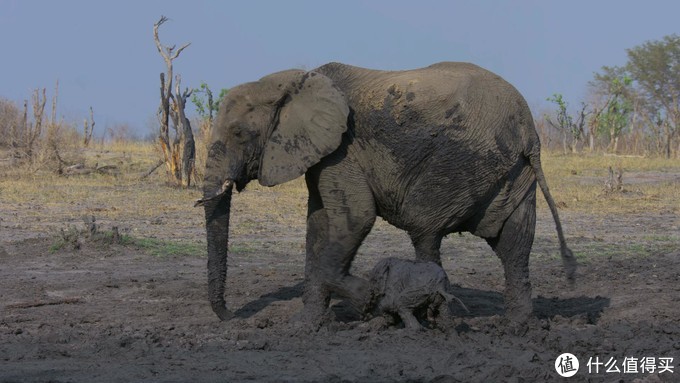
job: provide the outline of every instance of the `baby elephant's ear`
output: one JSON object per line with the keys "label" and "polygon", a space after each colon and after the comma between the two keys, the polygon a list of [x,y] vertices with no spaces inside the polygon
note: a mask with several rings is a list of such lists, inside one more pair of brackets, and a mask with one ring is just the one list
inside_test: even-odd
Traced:
{"label": "baby elephant's ear", "polygon": [[336,150],[341,144],[343,134],[347,129],[347,120],[349,113],[349,108],[344,94],[335,86],[330,78],[315,72],[304,72],[300,71],[294,80],[288,84],[287,95],[284,99],[278,112],[278,121],[264,146],[259,169],[258,180],[262,185],[273,186],[296,178],[306,172],[308,168],[316,164],[324,157]]}

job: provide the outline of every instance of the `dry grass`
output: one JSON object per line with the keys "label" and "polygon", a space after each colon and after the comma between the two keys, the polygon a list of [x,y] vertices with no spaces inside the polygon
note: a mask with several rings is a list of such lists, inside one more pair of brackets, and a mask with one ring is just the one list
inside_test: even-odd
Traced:
{"label": "dry grass", "polygon": [[[671,159],[624,157],[607,157],[598,155],[568,156],[543,153],[542,162],[552,193],[562,210],[582,211],[594,214],[621,214],[641,212],[680,212],[680,161]],[[606,194],[604,188],[605,182],[608,178],[608,168],[622,169],[624,192]],[[544,201],[540,199],[539,206],[545,207]]]}
{"label": "dry grass", "polygon": [[[193,201],[201,195],[199,188],[183,189],[168,185],[164,167],[159,168],[152,176],[144,180],[139,179],[160,157],[154,144],[134,143],[113,143],[103,146],[97,145],[77,153],[91,166],[96,163],[116,166],[120,172],[118,176],[97,174],[65,177],[46,171],[29,171],[0,163],[0,224],[4,232],[2,239],[22,238],[37,231],[46,233],[55,232],[69,224],[80,224],[84,216],[94,215],[103,226],[118,226],[124,234],[147,238],[174,239],[182,238],[194,242],[204,241],[202,209],[193,208]],[[543,157],[543,165],[553,194],[565,214],[585,212],[595,216],[641,212],[680,213],[680,163],[676,160],[591,156],[580,157],[553,155],[546,153]],[[269,189],[252,181],[245,192],[234,195],[232,214],[232,230],[236,237],[264,236],[270,242],[283,241],[299,246],[304,235],[307,195],[304,182],[303,178]],[[623,168],[625,193],[605,195],[602,188],[610,166]],[[546,211],[545,203],[539,197],[539,210]]]}
{"label": "dry grass", "polygon": [[[104,145],[97,144],[77,152],[87,167],[107,165],[115,166],[120,174],[114,175],[93,173],[85,175],[63,176],[50,171],[29,169],[28,167],[12,165],[8,162],[0,162],[0,240],[15,240],[42,235],[55,235],[62,229],[72,226],[80,227],[85,216],[94,216],[105,230],[117,225],[122,234],[142,238],[199,243],[205,242],[203,209],[193,207],[193,202],[201,196],[200,188],[183,189],[170,185],[164,165],[144,181],[139,179],[160,159],[160,154],[154,144],[117,142]],[[256,181],[250,184],[246,192],[235,194],[232,212],[232,229],[235,236],[240,238],[271,232],[270,241],[288,241],[299,247],[299,239],[304,237],[304,223],[307,198],[303,178],[272,188],[261,187]],[[234,244],[245,249],[246,244]],[[246,246],[260,246],[256,243]]]}
{"label": "dry grass", "polygon": [[[28,236],[32,231],[47,235],[71,224],[80,225],[84,216],[94,216],[105,225],[117,226],[132,233],[137,232],[144,236],[174,237],[176,233],[163,234],[162,222],[172,219],[179,222],[181,216],[187,214],[191,198],[197,198],[199,193],[197,189],[185,190],[167,186],[165,172],[162,166],[150,177],[143,181],[139,178],[159,159],[153,145],[113,143],[105,146],[95,145],[91,148],[79,150],[87,167],[107,165],[115,166],[119,174],[115,175],[93,173],[84,175],[63,176],[50,171],[31,171],[25,167],[0,165],[0,210],[3,217],[3,231],[15,231],[19,237]],[[200,226],[198,220],[195,225]]]}

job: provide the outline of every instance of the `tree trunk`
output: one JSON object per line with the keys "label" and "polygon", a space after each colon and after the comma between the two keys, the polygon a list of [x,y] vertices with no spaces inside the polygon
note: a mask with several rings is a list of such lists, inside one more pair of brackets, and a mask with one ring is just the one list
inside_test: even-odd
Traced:
{"label": "tree trunk", "polygon": [[175,167],[172,158],[172,149],[170,145],[169,130],[169,114],[170,116],[169,95],[167,88],[164,73],[160,73],[160,80],[161,84],[160,91],[160,102],[161,104],[158,111],[158,116],[160,125],[159,140],[164,159],[168,172],[173,175],[175,174]]}
{"label": "tree trunk", "polygon": [[177,116],[176,116],[178,131],[181,137],[180,142],[182,155],[181,164],[181,182],[182,186],[187,187],[191,186],[191,175],[193,174],[195,161],[195,142],[190,122],[186,116],[184,111],[187,98],[191,95],[191,91],[187,89],[180,96],[180,76],[176,77],[176,92],[175,103]]}
{"label": "tree trunk", "polygon": [[93,115],[93,109],[90,105],[90,120],[85,119],[84,122],[84,136],[83,143],[85,147],[88,147],[91,141],[95,124],[94,118]]}
{"label": "tree trunk", "polygon": [[38,138],[42,135],[42,125],[46,100],[46,89],[42,88],[42,97],[38,89],[35,90],[33,96],[33,107],[34,123],[32,125],[27,125],[27,131],[26,154],[31,162],[33,160],[34,150],[34,144]]}
{"label": "tree trunk", "polygon": [[184,144],[182,160],[182,185],[185,187],[190,187],[192,182],[191,177],[194,172],[195,158],[195,143],[191,129],[189,125],[189,121],[187,119],[186,124],[186,130],[188,130],[189,137],[185,136],[185,140]]}
{"label": "tree trunk", "polygon": [[666,159],[670,159],[672,154],[672,144],[673,132],[671,129],[670,124],[667,120],[664,124],[664,146],[663,150],[664,156]]}
{"label": "tree trunk", "polygon": [[614,135],[613,142],[612,153],[615,154],[619,153],[618,152],[618,149],[619,137],[617,134],[615,137]]}
{"label": "tree trunk", "polygon": [[579,140],[580,139],[576,138],[572,141],[571,151],[572,149],[572,154],[577,154],[578,152],[579,144]]}

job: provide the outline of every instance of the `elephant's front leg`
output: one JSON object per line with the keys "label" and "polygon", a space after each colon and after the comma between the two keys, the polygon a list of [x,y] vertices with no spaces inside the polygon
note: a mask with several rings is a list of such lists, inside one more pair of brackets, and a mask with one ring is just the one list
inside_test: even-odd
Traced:
{"label": "elephant's front leg", "polygon": [[318,173],[308,173],[306,177],[309,191],[309,199],[307,225],[307,250],[305,273],[304,308],[301,320],[322,323],[327,317],[327,311],[331,292],[347,298],[357,310],[362,311],[370,299],[367,280],[353,276],[349,272],[352,262],[360,245],[372,227],[376,217],[373,199],[367,185],[356,179],[350,183],[352,177],[347,175],[337,176],[330,172],[324,173],[323,169]]}
{"label": "elephant's front leg", "polygon": [[326,313],[330,300],[330,292],[323,282],[321,276],[321,272],[319,255],[326,246],[327,242],[328,233],[327,233],[328,221],[326,213],[323,209],[318,198],[313,198],[310,194],[308,209],[307,225],[306,248],[305,277],[305,282],[303,296],[304,307],[301,320],[313,323],[322,323],[325,319]]}

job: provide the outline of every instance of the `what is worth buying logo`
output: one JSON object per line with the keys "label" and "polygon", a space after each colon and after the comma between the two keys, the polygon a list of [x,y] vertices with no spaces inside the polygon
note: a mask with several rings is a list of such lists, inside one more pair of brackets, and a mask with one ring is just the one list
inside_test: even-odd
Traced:
{"label": "what is worth buying logo", "polygon": [[575,355],[568,353],[563,353],[556,358],[555,363],[555,368],[558,374],[563,377],[570,377],[574,375],[578,372],[579,368],[579,362]]}

